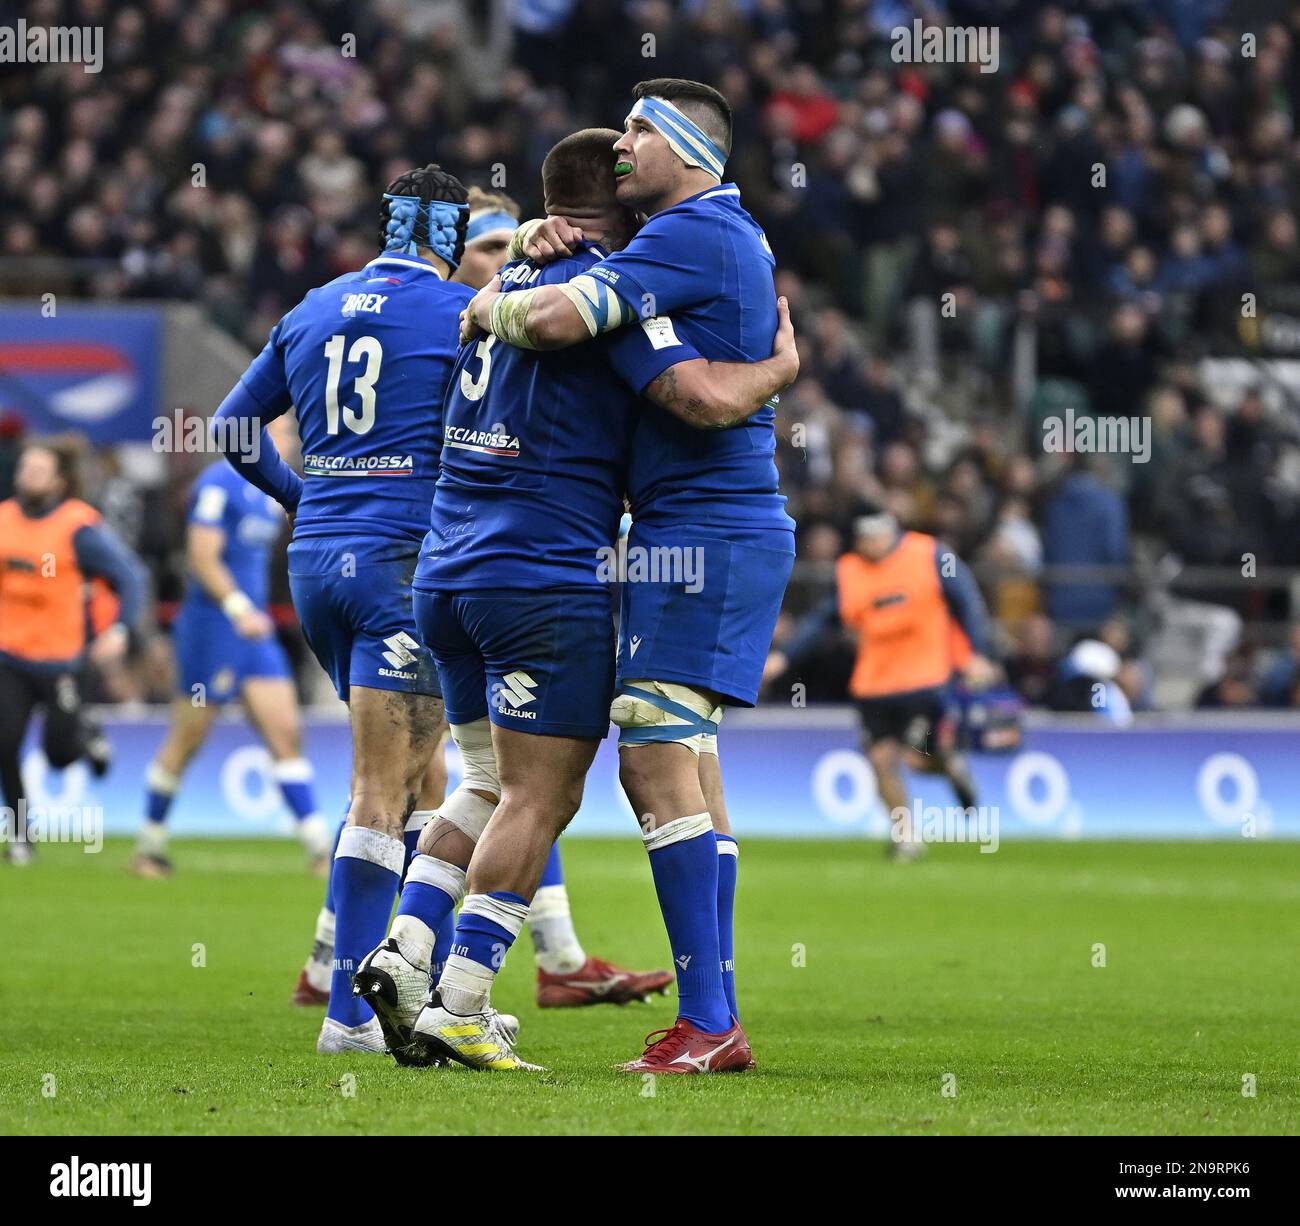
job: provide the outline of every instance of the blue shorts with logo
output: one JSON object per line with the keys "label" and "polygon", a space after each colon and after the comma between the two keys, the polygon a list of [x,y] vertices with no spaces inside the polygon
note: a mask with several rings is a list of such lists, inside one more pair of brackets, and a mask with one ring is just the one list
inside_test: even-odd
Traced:
{"label": "blue shorts with logo", "polygon": [[429,654],[420,645],[412,603],[411,582],[419,556],[419,542],[366,538],[310,537],[292,541],[288,550],[288,570],[293,601],[307,642],[333,683],[340,698],[347,702],[352,686],[436,696],[440,695],[436,670]]}
{"label": "blue shorts with logo", "polygon": [[465,724],[486,716],[499,727],[532,734],[602,740],[608,730],[614,668],[614,632],[610,593],[603,589],[521,591],[415,592],[415,608],[421,636],[437,663],[449,724]]}
{"label": "blue shorts with logo", "polygon": [[794,532],[782,529],[738,529],[649,524],[634,520],[629,534],[626,580],[622,586],[617,685],[641,679],[684,684],[716,693],[727,705],[754,706],[794,557]]}
{"label": "blue shorts with logo", "polygon": [[247,639],[238,634],[229,620],[217,606],[187,599],[182,602],[173,627],[173,644],[177,666],[177,694],[191,699],[201,692],[206,703],[223,704],[239,697],[245,680],[264,678],[288,678],[292,675],[288,658],[277,638]]}

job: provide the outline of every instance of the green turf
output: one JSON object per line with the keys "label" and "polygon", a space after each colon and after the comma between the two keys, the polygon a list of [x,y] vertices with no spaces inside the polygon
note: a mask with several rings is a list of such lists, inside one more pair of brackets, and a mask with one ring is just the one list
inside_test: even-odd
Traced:
{"label": "green turf", "polygon": [[[0,864],[0,921],[7,936],[0,966],[0,1129],[8,1133],[732,1133],[1295,1133],[1300,1122],[1300,1052],[1295,1039],[1300,921],[1300,844],[1006,844],[993,856],[969,846],[939,847],[920,865],[886,864],[878,844],[745,842],[738,921],[741,1005],[760,1068],[754,1075],[662,1078],[652,1085],[609,1068],[638,1052],[643,1034],[671,1020],[671,1003],[540,1013],[531,1002],[531,952],[525,937],[502,977],[497,1004],[522,1016],[521,1052],[552,1070],[539,1076],[400,1069],[383,1057],[317,1057],[312,1049],[320,1012],[291,1009],[286,999],[309,940],[321,886],[304,873],[296,847],[272,842],[178,842],[178,875],[168,883],[139,882],[125,874],[126,844],[111,841],[100,856],[52,846],[26,871]],[[566,869],[581,934],[590,950],[641,967],[668,960],[643,851],[632,841],[566,841]],[[1092,966],[1094,943],[1105,944],[1106,967]],[[1243,1075],[1256,1076],[1257,1096],[1242,1096]],[[193,966],[195,943],[205,946],[206,967]],[[955,1097],[942,1093],[946,1073],[955,1077]]]}

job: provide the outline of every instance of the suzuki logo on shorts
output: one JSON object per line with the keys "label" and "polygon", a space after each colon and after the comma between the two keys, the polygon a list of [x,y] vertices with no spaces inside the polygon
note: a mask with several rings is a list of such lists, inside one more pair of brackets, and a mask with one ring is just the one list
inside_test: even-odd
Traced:
{"label": "suzuki logo on shorts", "polygon": [[415,664],[420,646],[407,632],[399,632],[384,640],[385,645],[391,649],[382,653],[385,660],[395,669],[403,669]]}
{"label": "suzuki logo on shorts", "polygon": [[[514,707],[527,707],[529,702],[537,702],[537,695],[532,692],[538,685],[527,672],[508,672],[500,680],[500,701]],[[530,714],[528,718],[533,719],[535,714]]]}

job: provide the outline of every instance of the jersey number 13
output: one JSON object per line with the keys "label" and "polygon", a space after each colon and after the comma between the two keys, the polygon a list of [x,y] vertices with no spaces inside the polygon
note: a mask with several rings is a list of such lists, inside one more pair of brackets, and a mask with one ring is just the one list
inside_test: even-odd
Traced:
{"label": "jersey number 13", "polygon": [[[347,362],[355,364],[365,361],[364,369],[354,377],[353,391],[360,401],[360,409],[342,407],[342,424],[355,434],[366,434],[375,424],[376,397],[375,386],[379,378],[383,354],[380,342],[372,335],[356,337],[347,353]],[[324,345],[324,355],[328,362],[326,386],[326,408],[327,432],[333,436],[339,433],[340,423],[339,385],[342,374],[346,337],[336,333]]]}

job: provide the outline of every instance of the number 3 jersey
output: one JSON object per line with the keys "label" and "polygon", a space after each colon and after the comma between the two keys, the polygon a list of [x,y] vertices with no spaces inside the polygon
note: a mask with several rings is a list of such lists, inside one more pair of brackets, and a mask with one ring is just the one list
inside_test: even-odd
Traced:
{"label": "number 3 jersey", "polygon": [[[666,366],[700,356],[684,342],[661,354],[661,343],[637,325],[584,344],[543,353],[514,347],[487,336],[464,346],[445,399],[441,469],[414,587],[424,591],[587,588],[609,583],[625,487],[629,445],[639,411],[659,413],[652,405],[641,409],[640,389]],[[584,242],[574,256],[539,268],[527,261],[510,262],[501,271],[503,293],[566,282],[608,256],[600,247]]]}
{"label": "number 3 jersey", "polygon": [[458,317],[475,292],[467,286],[445,281],[427,262],[385,254],[309,293],[273,329],[267,345],[242,378],[247,391],[273,415],[290,401],[296,406],[305,482],[296,514],[294,538],[360,536],[419,541],[427,528],[442,442],[438,425],[440,408],[457,353]]}

